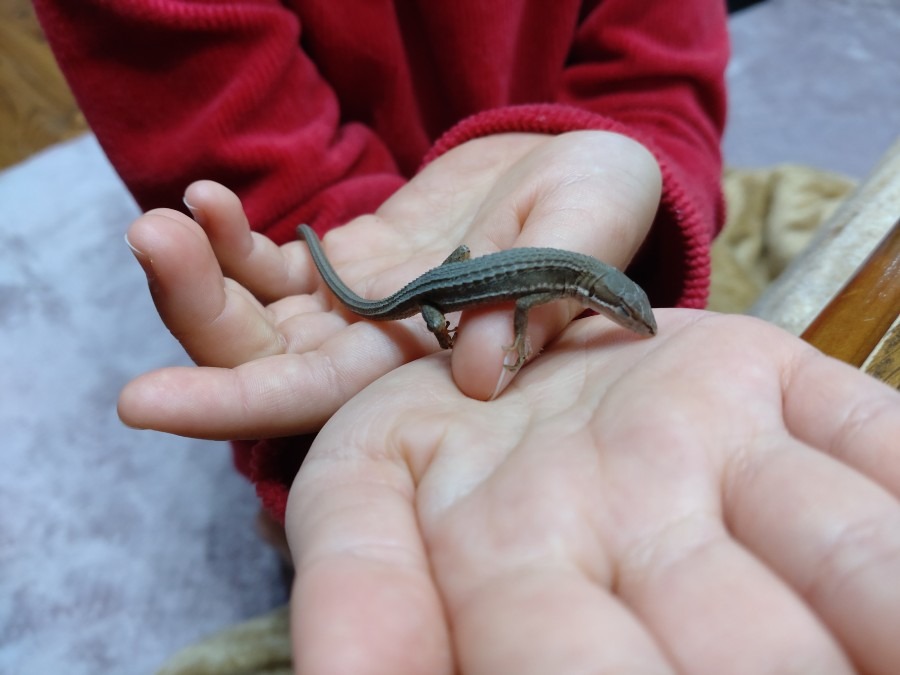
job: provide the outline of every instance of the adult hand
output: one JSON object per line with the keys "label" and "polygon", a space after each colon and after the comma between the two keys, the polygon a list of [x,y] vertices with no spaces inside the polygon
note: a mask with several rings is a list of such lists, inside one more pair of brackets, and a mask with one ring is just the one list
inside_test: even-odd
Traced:
{"label": "adult hand", "polygon": [[[250,229],[237,197],[218,184],[203,182],[191,185],[186,194],[198,223],[174,211],[152,211],[134,222],[127,236],[151,280],[151,288],[160,316],[201,369],[166,369],[140,377],[123,390],[119,407],[122,419],[133,426],[207,438],[248,438],[305,433],[319,428],[343,403],[386,372],[439,348],[419,315],[400,322],[364,322],[344,309],[325,287],[301,241],[279,247]],[[384,297],[441,261],[463,241],[475,256],[517,246],[547,246],[585,252],[621,268],[627,264],[645,237],[659,204],[660,172],[650,153],[633,140],[613,133],[589,131],[552,136],[511,134],[472,140],[437,159],[372,214],[331,231],[323,243],[341,277],[364,297]],[[503,346],[513,343],[511,306],[465,312],[452,358],[453,377],[462,392],[477,399],[487,399],[506,384]],[[535,354],[583,309],[576,302],[556,302],[530,311],[529,340]]]}
{"label": "adult hand", "polygon": [[287,513],[287,532],[297,569],[291,609],[296,671],[368,674],[581,673],[617,672],[758,675],[769,673],[900,673],[900,394],[761,321],[682,310],[659,311],[660,334],[653,340],[634,340],[599,317],[576,322],[496,400],[486,403],[462,396],[448,376],[446,358],[438,355],[399,368],[349,401],[320,432],[293,485]]}

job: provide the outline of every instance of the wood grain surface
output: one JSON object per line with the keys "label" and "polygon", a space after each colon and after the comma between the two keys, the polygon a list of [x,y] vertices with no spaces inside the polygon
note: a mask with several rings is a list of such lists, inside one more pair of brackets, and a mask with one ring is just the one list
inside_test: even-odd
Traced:
{"label": "wood grain surface", "polygon": [[[862,367],[880,344],[882,352],[897,339],[885,339],[897,321],[900,310],[900,222],[899,220],[848,282],[818,315],[801,337],[824,352],[857,367]],[[867,370],[885,381],[889,381],[892,372],[896,376],[896,357],[891,349],[887,349],[880,363],[870,364]]]}
{"label": "wood grain surface", "polygon": [[16,163],[43,148],[81,133],[88,128],[55,61],[28,0],[0,0],[0,169]]}

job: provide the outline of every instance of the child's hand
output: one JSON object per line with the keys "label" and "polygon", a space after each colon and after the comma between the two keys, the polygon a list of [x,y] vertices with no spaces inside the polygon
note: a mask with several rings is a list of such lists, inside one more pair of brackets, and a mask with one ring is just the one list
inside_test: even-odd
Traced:
{"label": "child's hand", "polygon": [[600,318],[578,321],[500,397],[488,404],[462,396],[446,376],[445,359],[435,356],[397,369],[346,404],[319,433],[295,481],[288,504],[287,531],[296,568],[291,620],[296,671],[356,673],[683,673],[712,674],[900,672],[900,394],[847,366],[823,356],[798,339],[757,320],[682,310],[660,310],[660,335],[653,340],[631,341]]}
{"label": "child's hand", "polygon": [[[126,388],[120,400],[120,414],[128,424],[194,436],[218,438],[259,437],[307,432],[318,428],[347,400],[386,372],[439,348],[419,315],[400,322],[367,322],[346,311],[325,288],[301,241],[277,247],[265,237],[251,233],[237,198],[222,186],[204,181],[191,186],[185,195],[200,225],[174,211],[153,211],[135,221],[128,238],[151,278],[151,288],[160,316],[198,365],[214,368],[162,370],[137,379]],[[462,242],[471,248],[473,257],[516,246],[545,246],[584,252],[623,269],[642,243],[659,205],[660,172],[651,154],[633,140],[607,132],[578,132],[556,136],[510,134],[473,140],[438,158],[373,214],[330,232],[324,241],[327,253],[344,281],[366,298],[382,298],[440,262]],[[512,343],[512,307],[492,307],[465,312],[452,358],[452,372],[459,389],[468,396],[485,400],[507,384],[503,346]],[[583,309],[576,302],[559,302],[535,308],[529,316],[529,341],[535,354]]]}

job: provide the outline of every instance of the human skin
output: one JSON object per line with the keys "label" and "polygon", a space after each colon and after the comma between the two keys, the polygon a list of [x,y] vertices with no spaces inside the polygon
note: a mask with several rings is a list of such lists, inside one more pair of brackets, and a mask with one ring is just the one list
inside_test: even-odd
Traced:
{"label": "human skin", "polygon": [[[201,367],[157,370],[131,382],[120,396],[120,416],[133,426],[207,438],[259,438],[320,431],[296,480],[288,503],[287,532],[297,572],[292,607],[296,672],[396,673],[600,672],[783,673],[894,673],[900,666],[894,627],[900,624],[900,455],[900,395],[761,321],[686,310],[658,310],[659,335],[640,340],[598,316],[566,326],[581,308],[560,302],[532,311],[529,336],[536,356],[493,402],[502,371],[503,346],[512,340],[509,307],[465,312],[454,352],[441,354],[419,317],[383,325],[359,320],[340,308],[324,288],[300,241],[280,247],[250,232],[237,198],[220,186],[202,181],[186,191],[198,222],[171,211],[149,212],[131,227],[128,239],[147,273],[160,316]],[[329,234],[325,246],[342,278],[366,296],[380,298],[441,260],[463,240],[476,255],[517,245],[579,249],[623,268],[646,235],[659,201],[659,170],[645,149],[615,134],[589,133],[557,137],[511,135],[471,142],[438,159],[377,211]]]}
{"label": "human skin", "polygon": [[435,355],[395,370],[350,400],[320,431],[292,487],[285,523],[296,572],[291,606],[296,673],[379,673],[747,673],[896,673],[900,667],[900,584],[900,394],[817,351],[796,338],[758,320],[689,310],[659,310],[659,337],[640,341],[596,317],[574,323],[494,401],[481,402],[462,395],[451,380],[446,356]]}
{"label": "human skin", "polygon": [[[154,210],[136,220],[127,238],[151,280],[151,292],[162,319],[198,365],[211,368],[161,370],[137,379],[122,392],[120,414],[128,424],[193,436],[228,439],[304,433],[318,429],[347,399],[391,369],[439,348],[419,315],[400,322],[363,322],[337,304],[312,265],[305,244],[298,241],[279,247],[262,235],[251,233],[237,197],[220,185],[206,181],[191,185],[185,194],[198,222],[172,210]],[[555,137],[529,134],[509,134],[470,141],[438,158],[376,211],[328,233],[323,244],[339,275],[364,297],[384,297],[441,261],[463,241],[474,256],[517,246],[548,246],[587,253],[623,269],[645,238],[660,202],[660,173],[653,156],[636,142],[608,132],[575,132]],[[512,343],[512,309],[509,305],[464,311],[452,357],[453,379],[466,395],[483,400],[497,394],[511,379],[503,368],[504,346]],[[538,307],[530,311],[528,337],[534,354],[584,308],[571,300]],[[242,394],[250,388],[260,394],[249,400]]]}

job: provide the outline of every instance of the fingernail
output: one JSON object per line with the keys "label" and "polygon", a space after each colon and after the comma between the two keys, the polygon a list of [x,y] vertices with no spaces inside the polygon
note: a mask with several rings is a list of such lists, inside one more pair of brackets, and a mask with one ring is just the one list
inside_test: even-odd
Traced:
{"label": "fingernail", "polygon": [[146,254],[133,245],[129,238],[127,234],[124,237],[126,244],[133,253],[137,258],[147,258]]}
{"label": "fingernail", "polygon": [[[518,349],[514,346],[504,349],[505,352],[500,376],[498,380],[493,393],[488,400],[493,400],[502,393],[523,365],[519,360],[519,356]],[[525,352],[526,360],[531,354],[531,346],[529,338],[525,336]]]}
{"label": "fingernail", "polygon": [[497,398],[505,389],[514,377],[515,373],[507,369],[505,364],[506,358],[504,358],[504,365],[501,369],[501,373],[494,390],[488,400],[491,401]]}
{"label": "fingernail", "polygon": [[148,279],[152,279],[154,275],[153,274],[152,261],[148,255],[133,245],[126,233],[124,238],[127,245],[132,252],[144,271],[148,278]]}
{"label": "fingernail", "polygon": [[182,200],[185,206],[189,211],[194,219],[198,224],[202,224],[202,211],[198,208],[189,203],[186,195],[184,195]]}

